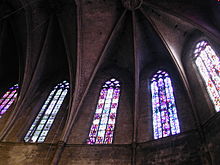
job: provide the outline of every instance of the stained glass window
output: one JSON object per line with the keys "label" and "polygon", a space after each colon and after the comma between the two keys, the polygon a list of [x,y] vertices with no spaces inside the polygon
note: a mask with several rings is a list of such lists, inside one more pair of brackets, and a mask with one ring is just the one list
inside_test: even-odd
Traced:
{"label": "stained glass window", "polygon": [[113,135],[115,127],[116,117],[119,100],[120,92],[120,85],[119,81],[114,78],[112,78],[104,84],[100,92],[98,103],[96,109],[95,115],[94,116],[92,125],[90,130],[89,137],[87,141],[87,144],[111,144],[113,140]]}
{"label": "stained glass window", "polygon": [[206,86],[206,88],[210,98],[212,101],[217,112],[220,111],[220,61],[218,57],[214,51],[208,43],[209,42],[203,41],[199,41],[201,42],[198,42],[194,51],[194,60],[197,67],[201,76],[203,79]]}
{"label": "stained glass window", "polygon": [[51,127],[60,108],[67,94],[69,87],[69,83],[66,81],[62,81],[64,82],[60,83],[56,86],[54,88],[50,93],[48,97],[34,121],[31,126],[24,139],[25,142],[39,142],[37,143],[44,142],[44,141]]}
{"label": "stained glass window", "polygon": [[167,72],[163,71],[164,70],[159,70],[153,77],[151,80],[151,84],[152,102],[153,117],[153,121],[154,139],[156,139],[173,135],[180,133],[180,129],[179,124],[175,102],[171,80]]}
{"label": "stained glass window", "polygon": [[18,84],[16,84],[10,88],[9,89],[3,96],[0,100],[0,119],[2,116],[7,110],[14,101],[15,100],[17,96]]}

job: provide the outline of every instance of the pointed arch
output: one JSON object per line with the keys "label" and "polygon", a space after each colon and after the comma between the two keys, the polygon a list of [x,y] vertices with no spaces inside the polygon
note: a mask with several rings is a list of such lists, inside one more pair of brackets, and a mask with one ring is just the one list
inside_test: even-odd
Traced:
{"label": "pointed arch", "polygon": [[214,105],[215,109],[217,112],[220,111],[220,62],[219,58],[214,51],[208,42],[203,40],[204,41],[199,41],[196,46],[194,52],[194,56],[193,56],[195,64],[203,80],[206,87],[206,89],[211,100]]}
{"label": "pointed arch", "polygon": [[9,89],[2,97],[0,100],[0,119],[2,116],[8,109],[14,101],[15,100],[17,96],[18,84],[16,84],[10,88]]}
{"label": "pointed arch", "polygon": [[111,144],[113,140],[113,136],[115,127],[117,111],[118,106],[119,102],[120,90],[120,85],[119,81],[114,78],[112,78],[108,81],[106,81],[102,88],[100,92],[99,99],[97,104],[96,111],[94,116],[92,125],[90,129],[89,137],[87,141],[87,144]]}
{"label": "pointed arch", "polygon": [[169,75],[166,71],[160,70],[153,75],[153,76],[151,80],[151,87],[152,101],[153,121],[154,139],[156,139],[173,135],[180,133],[179,120],[178,120],[176,104],[175,103],[175,97],[174,97],[172,84]]}
{"label": "pointed arch", "polygon": [[52,125],[61,106],[69,89],[69,83],[66,81],[62,81],[64,82],[60,83],[56,86],[54,88],[50,93],[47,99],[44,103],[42,107],[34,121],[31,126],[24,139],[25,142],[39,142],[37,143],[44,142],[44,141]]}

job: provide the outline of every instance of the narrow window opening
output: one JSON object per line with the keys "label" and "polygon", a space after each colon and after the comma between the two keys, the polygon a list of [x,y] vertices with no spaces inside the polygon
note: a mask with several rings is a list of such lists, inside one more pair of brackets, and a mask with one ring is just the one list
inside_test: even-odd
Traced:
{"label": "narrow window opening", "polygon": [[62,81],[64,82],[60,83],[56,86],[54,88],[50,93],[48,97],[34,121],[31,126],[24,139],[25,142],[37,142],[39,143],[44,142],[45,139],[51,127],[60,108],[67,94],[69,87],[69,83],[66,81]]}
{"label": "narrow window opening", "polygon": [[119,102],[120,90],[120,85],[119,81],[114,78],[113,78],[108,81],[106,81],[101,90],[100,93],[98,102],[90,131],[88,141],[87,139],[87,144],[111,144],[113,140],[113,135],[115,127],[117,111],[118,106]]}
{"label": "narrow window opening", "polygon": [[201,76],[203,80],[206,87],[206,89],[212,102],[214,105],[216,111],[219,112],[220,110],[220,61],[218,57],[210,45],[205,41],[201,41],[199,42],[198,42],[194,51],[194,61]]}
{"label": "narrow window opening", "polygon": [[173,93],[173,89],[170,77],[169,77],[168,73],[162,70],[159,70],[153,77],[151,80],[151,84],[152,102],[153,119],[153,123],[154,139],[156,139],[173,135],[180,133],[179,121],[178,119],[177,112],[174,95]]}
{"label": "narrow window opening", "polygon": [[18,84],[16,84],[10,88],[9,89],[2,97],[0,100],[0,119],[2,116],[8,109],[14,101],[15,100],[17,96]]}

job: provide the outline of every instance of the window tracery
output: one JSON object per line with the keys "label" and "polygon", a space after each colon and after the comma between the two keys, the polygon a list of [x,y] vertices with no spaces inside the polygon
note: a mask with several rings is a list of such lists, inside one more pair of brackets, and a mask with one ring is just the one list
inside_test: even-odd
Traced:
{"label": "window tracery", "polygon": [[179,120],[178,121],[177,111],[175,103],[175,97],[174,99],[173,89],[172,85],[171,80],[167,72],[162,70],[159,70],[153,77],[151,80],[151,87],[152,101],[153,121],[154,139],[156,139],[173,135],[180,133]]}
{"label": "window tracery", "polygon": [[114,78],[113,78],[108,81],[106,81],[102,88],[100,92],[99,99],[97,104],[96,111],[94,116],[92,125],[90,129],[89,137],[87,141],[87,144],[111,144],[113,140],[113,135],[115,127],[116,118],[118,105],[119,103],[120,89],[120,85],[119,81]]}
{"label": "window tracery", "polygon": [[67,94],[69,87],[69,83],[66,81],[62,81],[64,82],[60,83],[56,86],[54,88],[50,93],[48,97],[38,114],[31,126],[24,139],[25,142],[39,142],[37,143],[44,142],[44,141],[51,127],[60,108]]}
{"label": "window tracery", "polygon": [[194,51],[194,61],[201,76],[205,84],[208,94],[214,105],[215,109],[217,112],[220,111],[220,61],[218,57],[212,48],[207,41],[201,41],[199,42],[198,42]]}

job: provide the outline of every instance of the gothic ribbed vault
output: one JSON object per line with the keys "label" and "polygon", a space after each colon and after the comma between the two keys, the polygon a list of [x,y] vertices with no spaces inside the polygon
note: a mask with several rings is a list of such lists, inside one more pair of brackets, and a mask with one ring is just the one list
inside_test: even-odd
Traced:
{"label": "gothic ribbed vault", "polygon": [[[19,84],[18,98],[0,120],[0,153],[3,164],[97,164],[182,164],[218,164],[220,160],[217,156],[220,152],[219,147],[220,117],[210,102],[204,88],[192,62],[192,54],[195,44],[200,40],[209,40],[219,57],[220,51],[219,47],[220,41],[220,5],[218,1],[197,0],[193,1],[187,0],[171,1],[163,0],[15,0],[0,0],[0,79],[1,97],[8,88],[17,83]],[[181,130],[180,134],[160,139],[154,140],[153,133],[151,105],[150,78],[159,69],[165,69],[172,78]],[[121,82],[121,93],[113,144],[91,145],[86,144],[102,83],[113,77]],[[24,137],[51,90],[64,79],[70,83],[70,90],[60,110],[44,143],[24,143]]]}

